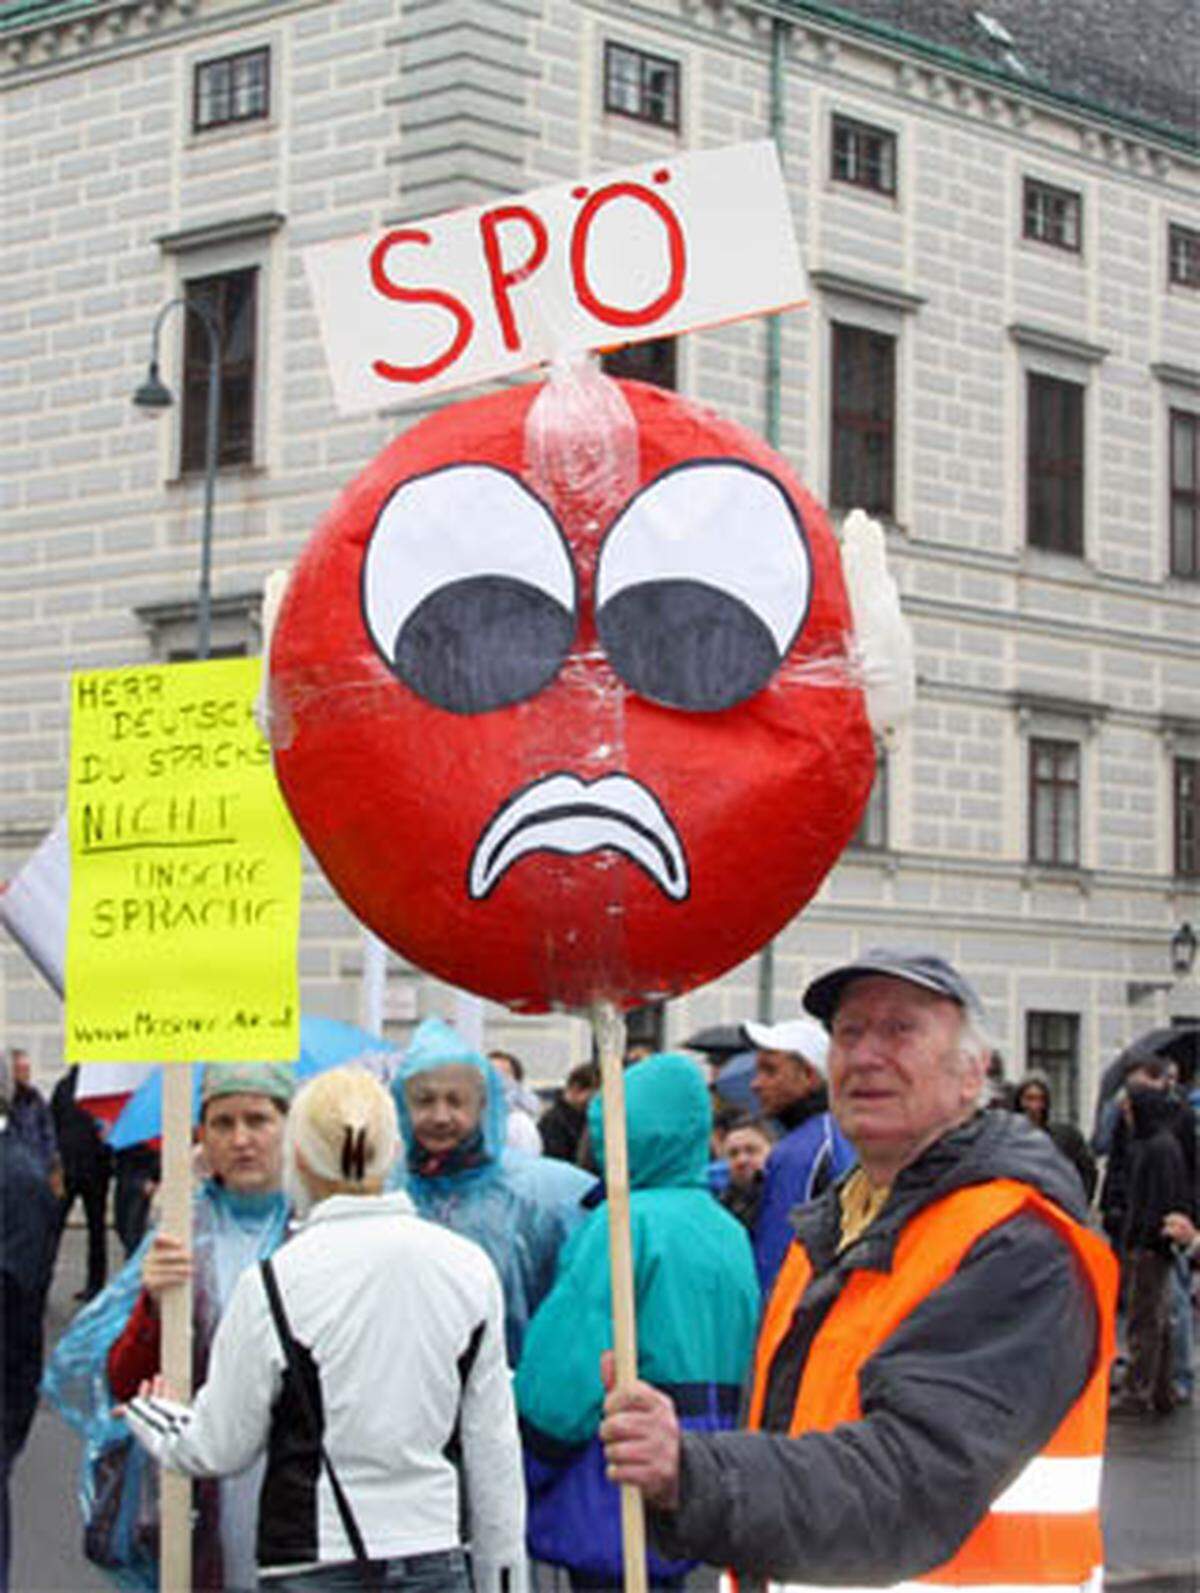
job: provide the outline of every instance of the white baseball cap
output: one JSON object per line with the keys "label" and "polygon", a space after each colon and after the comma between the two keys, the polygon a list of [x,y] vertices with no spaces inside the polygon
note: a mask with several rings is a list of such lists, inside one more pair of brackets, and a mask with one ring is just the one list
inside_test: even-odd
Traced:
{"label": "white baseball cap", "polygon": [[799,1056],[818,1071],[823,1077],[827,1076],[827,1056],[830,1038],[822,1025],[810,1019],[801,1018],[768,1025],[755,1022],[743,1022],[742,1029],[751,1045],[760,1050],[772,1050],[792,1053]]}

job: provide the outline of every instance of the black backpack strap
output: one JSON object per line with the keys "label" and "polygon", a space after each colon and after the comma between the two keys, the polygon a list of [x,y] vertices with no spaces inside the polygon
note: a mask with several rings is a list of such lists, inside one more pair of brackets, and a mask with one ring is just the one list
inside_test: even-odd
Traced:
{"label": "black backpack strap", "polygon": [[297,1395],[312,1435],[317,1441],[322,1462],[327,1470],[341,1520],[365,1586],[372,1593],[379,1587],[379,1573],[371,1563],[355,1517],[323,1441],[319,1422],[312,1404],[274,1270],[269,1258],[260,1263],[262,1278],[275,1328],[297,1391]]}

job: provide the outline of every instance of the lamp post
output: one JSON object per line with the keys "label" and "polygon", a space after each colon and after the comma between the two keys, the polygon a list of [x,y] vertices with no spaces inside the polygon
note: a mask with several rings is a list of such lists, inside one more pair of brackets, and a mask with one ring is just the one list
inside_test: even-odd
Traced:
{"label": "lamp post", "polygon": [[211,649],[211,584],[213,513],[219,435],[221,348],[220,330],[212,314],[196,301],[181,296],[168,301],[159,311],[153,324],[151,354],[146,378],[133,395],[134,406],[147,411],[160,411],[170,407],[175,400],[160,376],[158,357],[160,329],[169,312],[178,307],[196,316],[204,326],[208,341],[209,357],[201,553],[197,608],[197,659],[207,659]]}
{"label": "lamp post", "polygon": [[1172,978],[1168,980],[1141,980],[1128,982],[1126,986],[1127,1004],[1134,1005],[1151,995],[1167,992],[1173,989],[1176,983],[1190,975],[1195,961],[1199,942],[1196,934],[1189,922],[1184,922],[1173,934],[1169,944]]}
{"label": "lamp post", "polygon": [[[221,341],[219,326],[209,310],[183,296],[168,301],[158,312],[153,325],[150,362],[146,378],[133,395],[133,404],[145,411],[161,411],[173,405],[173,395],[160,376],[158,358],[160,330],[167,315],[177,307],[197,317],[206,330],[209,358],[203,508],[197,611],[197,659],[206,660],[211,652],[211,577],[213,514],[220,414]],[[162,1231],[189,1245],[192,1230],[190,1153],[192,1100],[192,1065],[184,1062],[165,1067],[163,1081]],[[192,1587],[191,1487],[187,1478],[164,1473],[161,1480],[160,1585],[166,1590]],[[176,1396],[186,1399],[191,1391],[192,1351],[192,1291],[190,1279],[165,1294],[161,1304],[161,1365]]]}

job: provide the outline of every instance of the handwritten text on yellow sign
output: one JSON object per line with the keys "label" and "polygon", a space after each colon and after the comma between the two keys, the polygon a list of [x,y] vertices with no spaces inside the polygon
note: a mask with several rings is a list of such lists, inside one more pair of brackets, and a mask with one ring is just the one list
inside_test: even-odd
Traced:
{"label": "handwritten text on yellow sign", "polygon": [[275,782],[267,745],[252,716],[262,661],[233,659],[79,674],[73,678],[70,801],[72,885],[68,938],[67,1041],[70,1060],[261,1060],[293,1057],[298,1052],[297,944],[300,884],[300,844]]}

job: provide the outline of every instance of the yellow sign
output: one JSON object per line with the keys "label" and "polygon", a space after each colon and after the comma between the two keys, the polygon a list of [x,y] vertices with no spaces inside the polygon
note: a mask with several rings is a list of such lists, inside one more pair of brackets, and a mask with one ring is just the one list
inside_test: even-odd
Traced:
{"label": "yellow sign", "polygon": [[299,1051],[297,951],[301,872],[299,839],[275,782],[269,748],[252,717],[262,660],[229,659],[75,674],[73,678],[69,802],[72,877],[67,945],[66,1048],[68,1061],[250,1061],[295,1058]]}

